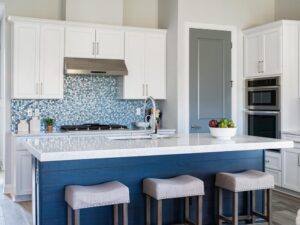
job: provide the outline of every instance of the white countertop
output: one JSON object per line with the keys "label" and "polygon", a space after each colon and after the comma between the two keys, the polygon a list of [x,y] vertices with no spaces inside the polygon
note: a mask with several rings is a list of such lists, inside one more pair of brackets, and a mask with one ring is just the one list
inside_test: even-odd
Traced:
{"label": "white countertop", "polygon": [[24,144],[28,151],[40,161],[52,161],[75,160],[91,159],[112,158],[148,156],[168,155],[217,152],[243,151],[263,149],[269,149],[292,148],[294,145],[292,141],[265,138],[249,136],[238,136],[229,141],[224,141],[216,139],[207,134],[182,134],[172,138],[161,139],[127,140],[110,140],[101,135],[87,135],[67,136],[35,137],[27,138]]}
{"label": "white countertop", "polygon": [[[23,132],[15,133],[11,133],[13,137],[26,137],[24,138],[33,137],[60,136],[64,136],[83,135],[113,135],[132,134],[136,134],[145,133],[144,129],[119,129],[115,130],[111,130],[91,131],[67,131],[69,132],[61,131],[55,131],[50,133],[42,131],[27,133],[21,133]],[[166,134],[167,133],[172,134],[176,133],[176,129],[158,129],[158,133]],[[145,130],[150,132],[152,130]]]}

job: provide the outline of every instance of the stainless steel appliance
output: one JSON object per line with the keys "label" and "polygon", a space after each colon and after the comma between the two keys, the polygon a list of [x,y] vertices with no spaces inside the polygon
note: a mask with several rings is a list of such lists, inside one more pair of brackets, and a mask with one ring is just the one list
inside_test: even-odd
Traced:
{"label": "stainless steel appliance", "polygon": [[273,77],[271,78],[266,78],[250,79],[246,80],[246,108],[245,115],[246,133],[249,135],[264,137],[275,138],[280,138],[281,123],[280,106],[280,77]]}
{"label": "stainless steel appliance", "polygon": [[280,111],[253,111],[249,110],[245,112],[246,118],[246,130],[248,135],[264,137],[275,138],[280,138]]}
{"label": "stainless steel appliance", "polygon": [[121,130],[128,129],[127,126],[116,124],[101,124],[94,123],[90,124],[72,125],[65,125],[61,126],[61,130],[65,132],[76,131],[91,131],[108,130]]}
{"label": "stainless steel appliance", "polygon": [[275,77],[273,78],[268,78],[250,79],[246,80],[246,108],[252,110],[280,110],[280,82],[279,77]]}

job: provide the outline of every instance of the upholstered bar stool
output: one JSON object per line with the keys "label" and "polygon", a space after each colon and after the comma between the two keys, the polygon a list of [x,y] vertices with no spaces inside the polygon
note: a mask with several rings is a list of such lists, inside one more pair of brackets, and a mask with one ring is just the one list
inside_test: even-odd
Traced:
{"label": "upholstered bar stool", "polygon": [[[151,198],[157,200],[157,225],[163,225],[162,204],[162,200],[167,199],[181,198],[185,198],[185,224],[191,224],[202,225],[202,210],[203,204],[204,186],[203,181],[197,178],[187,175],[180,176],[168,179],[162,179],[148,178],[143,181],[143,191],[145,194],[146,208],[146,225],[151,225]],[[190,218],[189,205],[189,197],[197,197],[196,218],[196,223],[193,223]]]}
{"label": "upholstered bar stool", "polygon": [[114,218],[113,217],[114,225],[119,225],[118,218],[118,207],[121,203],[123,206],[123,225],[128,225],[128,203],[130,202],[129,197],[129,191],[128,187],[117,181],[113,181],[97,185],[89,186],[70,185],[65,188],[65,200],[68,205],[68,225],[72,225],[73,221],[72,210],[74,210],[75,218],[75,225],[80,225],[80,209],[112,205]]}
{"label": "upholstered bar stool", "polygon": [[[216,185],[218,189],[218,225],[220,225],[224,222],[231,224],[238,225],[239,220],[243,220],[248,221],[252,224],[255,223],[255,216],[263,219],[271,225],[271,200],[272,190],[274,187],[274,178],[273,176],[263,172],[253,170],[249,170],[241,173],[220,173],[216,175]],[[250,192],[250,215],[239,216],[238,211],[238,194],[241,192]],[[227,190],[232,192],[232,217],[225,217],[223,214],[223,189]],[[266,197],[265,205],[266,207],[264,214],[258,213],[255,206],[255,190],[264,190]]]}

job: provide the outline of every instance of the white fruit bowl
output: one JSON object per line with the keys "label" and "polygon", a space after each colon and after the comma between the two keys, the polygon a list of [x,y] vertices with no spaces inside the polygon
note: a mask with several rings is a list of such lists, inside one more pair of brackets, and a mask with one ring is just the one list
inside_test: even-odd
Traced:
{"label": "white fruit bowl", "polygon": [[237,129],[238,128],[217,128],[209,127],[211,135],[216,138],[222,140],[229,140],[236,135]]}

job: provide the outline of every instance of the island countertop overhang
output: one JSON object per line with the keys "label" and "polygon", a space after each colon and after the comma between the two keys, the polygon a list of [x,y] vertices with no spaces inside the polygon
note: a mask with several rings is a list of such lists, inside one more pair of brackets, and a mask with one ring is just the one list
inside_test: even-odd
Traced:
{"label": "island countertop overhang", "polygon": [[245,151],[265,149],[271,149],[292,148],[294,145],[293,141],[257,137],[251,136],[237,136],[229,141],[224,141],[216,139],[207,134],[179,134],[176,138],[172,138],[149,140],[110,140],[105,137],[95,135],[87,136],[61,137],[43,137],[27,138],[24,145],[33,156],[38,160],[42,162],[55,161],[78,160],[114,158],[135,157],[148,156],[171,155],[188,154],[226,152],[239,151]]}

